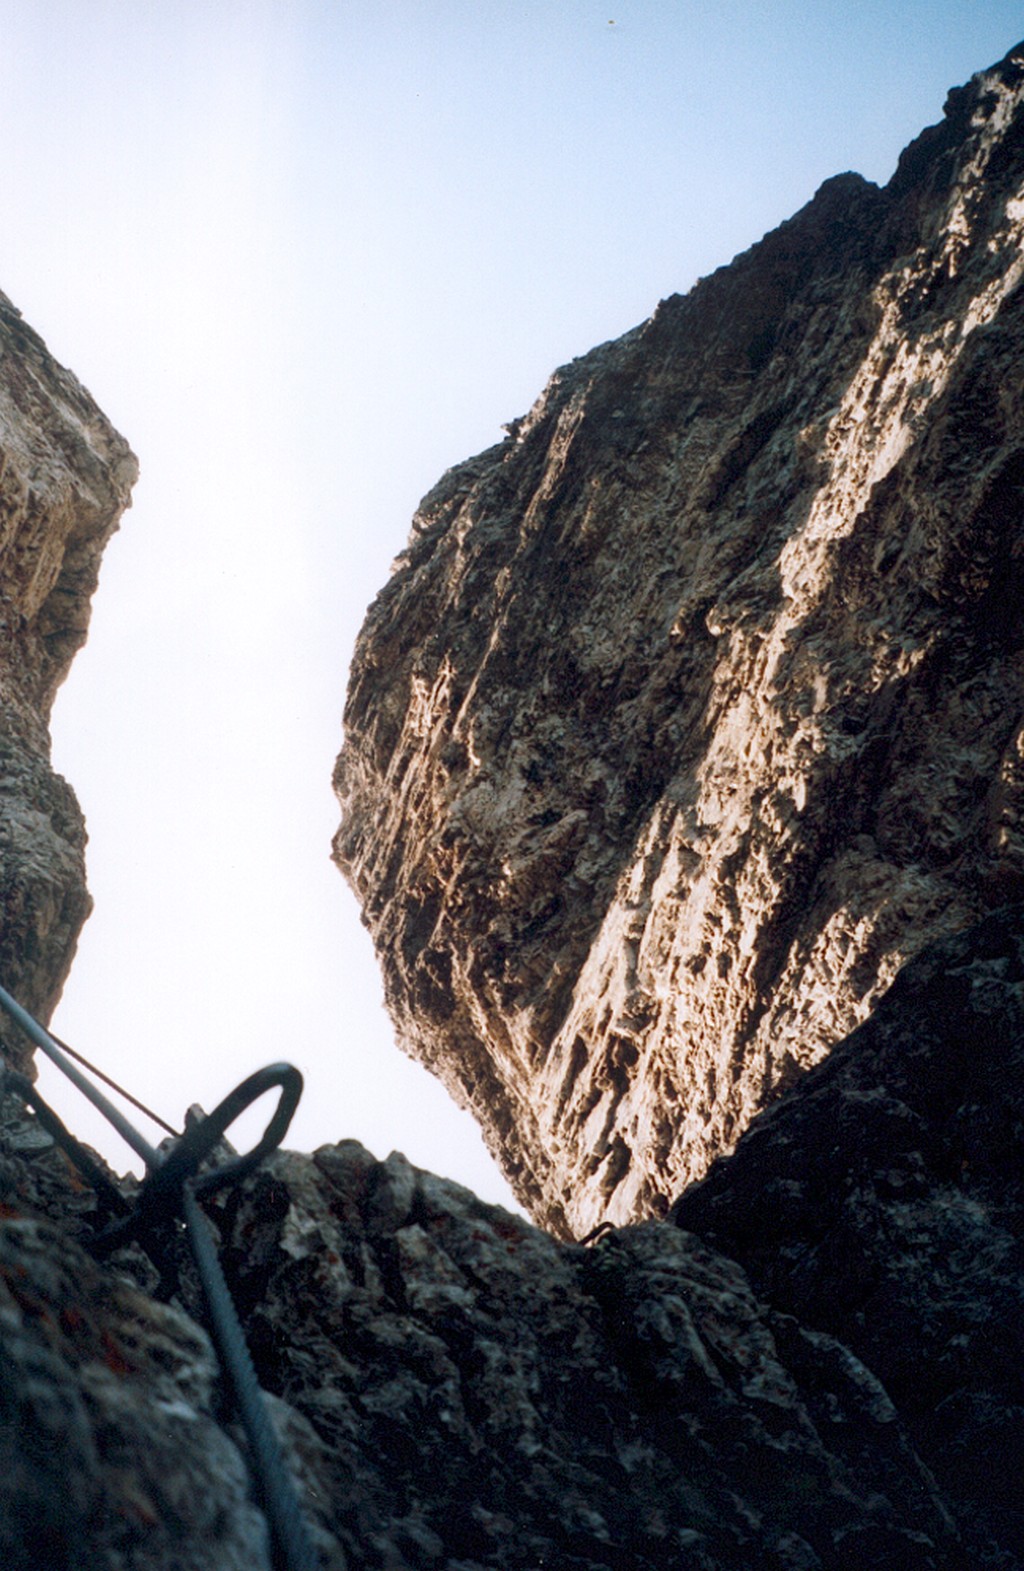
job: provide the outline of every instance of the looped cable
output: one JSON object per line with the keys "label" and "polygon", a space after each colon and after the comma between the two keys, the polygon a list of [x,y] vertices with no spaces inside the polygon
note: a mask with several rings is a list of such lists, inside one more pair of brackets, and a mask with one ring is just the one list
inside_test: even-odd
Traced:
{"label": "looped cable", "polygon": [[207,1194],[227,1183],[241,1179],[281,1145],[302,1094],[303,1079],[297,1068],[286,1063],[276,1063],[254,1072],[223,1100],[212,1113],[191,1126],[173,1148],[160,1170],[159,1183],[172,1182],[179,1170],[196,1172],[199,1164],[241,1114],[269,1090],[279,1086],[282,1094],[261,1138],[249,1152],[230,1159],[210,1173],[197,1176],[194,1185],[197,1195]]}
{"label": "looped cable", "polygon": [[[212,1113],[192,1123],[146,1177],[131,1216],[113,1225],[98,1237],[97,1245],[104,1254],[122,1245],[127,1239],[181,1213],[181,1197],[185,1184],[190,1184],[196,1196],[206,1195],[247,1175],[280,1145],[300,1099],[304,1083],[300,1071],[287,1063],[277,1063],[255,1072],[225,1097]],[[277,1086],[282,1094],[262,1137],[249,1152],[230,1159],[211,1172],[200,1175],[197,1170],[237,1118],[260,1097]]]}
{"label": "looped cable", "polygon": [[[257,1496],[270,1526],[274,1571],[315,1571],[320,1563],[301,1510],[296,1490],[271,1422],[217,1252],[211,1228],[197,1199],[245,1176],[281,1144],[302,1093],[303,1081],[298,1069],[280,1062],[253,1073],[223,1100],[213,1113],[194,1122],[167,1152],[154,1149],[68,1059],[49,1034],[1,987],[0,1005],[108,1119],[146,1164],[147,1173],[135,1205],[130,1205],[24,1076],[9,1068],[0,1069],[0,1092],[8,1089],[33,1108],[40,1122],[111,1208],[123,1215],[99,1234],[93,1245],[95,1253],[107,1254],[140,1235],[144,1244],[159,1227],[182,1217],[206,1299],[212,1335],[248,1441]],[[240,1114],[275,1086],[282,1093],[263,1134],[252,1149],[201,1175],[197,1170]]]}

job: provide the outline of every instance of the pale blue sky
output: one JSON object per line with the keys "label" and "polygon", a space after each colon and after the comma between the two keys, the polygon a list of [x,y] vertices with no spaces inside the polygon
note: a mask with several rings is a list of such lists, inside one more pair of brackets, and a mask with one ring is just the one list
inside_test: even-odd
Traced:
{"label": "pale blue sky", "polygon": [[211,1105],[251,1068],[282,1055],[300,1063],[309,1085],[292,1144],[358,1136],[381,1156],[393,1147],[496,1198],[503,1194],[473,1129],[429,1078],[394,1051],[371,952],[346,887],[327,859],[336,813],[329,786],[352,640],[424,493],[448,466],[501,438],[501,423],[525,412],[556,365],[627,329],[800,207],[823,179],[849,167],[884,182],[905,142],[940,115],[945,92],[1024,37],[1024,0],[926,0],[800,4],[746,0],[377,0],[0,0],[0,128],[6,173],[0,286],[83,381],[140,454],[136,503],[107,554],[90,637],[54,713],[55,760],[76,786],[90,824],[90,882],[97,901],[55,1026],[175,1121],[193,1099]]}

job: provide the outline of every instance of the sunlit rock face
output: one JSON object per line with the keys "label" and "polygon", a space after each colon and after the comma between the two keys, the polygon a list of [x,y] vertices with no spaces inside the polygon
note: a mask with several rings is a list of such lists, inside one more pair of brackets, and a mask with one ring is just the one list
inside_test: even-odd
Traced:
{"label": "sunlit rock face", "polygon": [[[591,1247],[559,1239],[392,1154],[382,1163],[349,1139],[306,1156],[284,1151],[203,1201],[306,1525],[320,1571],[876,1571],[1016,1571],[1024,1562],[1021,1260],[1024,936],[1022,909],[1001,911],[916,956],[865,1026],[775,1103],[666,1219],[604,1233]],[[179,1226],[157,1211],[138,1242],[111,1255],[98,1237],[110,1215],[8,1086],[0,1085],[0,1567],[16,1571],[279,1571],[240,1428],[206,1329],[204,1299]],[[432,1031],[474,1009],[478,1043],[533,1044],[501,1117],[521,1117],[521,1150],[556,1121],[545,1091],[542,1045],[515,1016],[486,1012],[535,966],[533,1022],[583,1009],[582,980],[544,1002],[540,939],[499,924],[503,889],[550,891],[549,935],[590,945],[588,967],[605,994],[644,983],[666,1007],[681,970],[666,912],[695,922],[700,880],[681,850],[684,774],[635,764],[646,720],[677,691],[693,747],[711,876],[724,888],[729,801],[724,782],[729,710],[717,664],[705,678],[708,723],[686,687],[715,636],[739,657],[754,611],[735,600],[733,632],[713,635],[725,596],[701,612],[706,632],[666,637],[660,686],[636,664],[620,617],[621,687],[608,699],[608,738],[584,701],[506,738],[455,719],[443,750],[460,835],[438,828],[437,856],[500,829],[493,792],[506,792],[509,861],[491,879],[452,883],[452,916],[422,903],[404,957]],[[4,981],[42,1012],[68,965],[85,904],[78,808],[47,767],[47,705],[84,631],[99,552],[126,499],[135,463],[83,393],[11,311],[0,317],[0,508],[10,523],[0,567],[7,621],[2,663]],[[883,744],[903,749],[912,779],[949,781],[955,735],[983,764],[997,700],[1012,676],[1013,512],[1003,456],[977,494],[974,558],[956,557],[932,590],[950,652],[927,688],[908,654],[883,733],[870,685],[862,697],[878,755],[871,775],[857,728],[830,728],[810,686],[802,736],[850,737],[865,768],[859,836],[895,840],[900,800],[907,844],[920,844],[922,889],[947,885],[962,914],[1014,885],[1013,769],[975,810],[989,838],[961,846],[959,873],[911,836],[922,809],[887,780]],[[524,519],[518,552],[560,638],[505,654],[479,655],[482,695],[528,694],[530,661],[553,688],[561,651],[584,671],[583,623],[595,651],[612,635],[582,600],[544,588],[543,549],[568,570],[568,544],[532,545]],[[753,866],[768,880],[801,823],[827,820],[810,763],[788,840],[750,836],[733,875],[748,905],[722,906],[714,956],[752,908]],[[625,1117],[658,1043],[651,1018],[592,1038]],[[475,901],[493,923],[478,995],[438,943]],[[586,580],[611,629],[613,575],[631,581],[609,544],[596,543]],[[545,819],[542,803],[588,799],[581,733],[604,770],[604,806]],[[882,200],[850,185],[823,197],[798,232],[841,230],[840,207]],[[788,769],[819,755],[779,728],[765,700],[764,736]],[[392,903],[406,878],[402,818],[383,816],[381,855],[393,857]],[[847,610],[850,648],[884,608],[865,588]],[[418,712],[425,752],[407,768],[412,814],[437,704],[428,691]],[[589,1072],[586,1052],[576,1047],[565,1114]],[[600,1099],[582,1136],[606,1157]],[[572,529],[585,530],[573,490],[590,485],[582,473],[565,490]],[[791,948],[817,907],[790,908]],[[992,370],[992,404],[1012,415],[1013,399]],[[541,488],[554,436],[533,440]],[[637,638],[653,615],[636,579]],[[629,812],[642,858],[626,866]],[[487,576],[460,591],[488,606]],[[986,331],[998,347],[1010,316],[996,314]],[[779,677],[780,715],[797,701]],[[596,490],[592,520],[613,527]],[[985,568],[970,602],[969,561]],[[700,553],[680,525],[680,555]],[[666,979],[651,970],[661,943]]]}
{"label": "sunlit rock face", "polygon": [[557,372],[533,409],[498,446],[448,473],[420,506],[408,548],[368,614],[354,658],[336,785],[344,814],[335,849],[374,936],[400,1041],[472,1109],[517,1193],[538,1220],[564,1235],[651,1215],[734,1143],[749,1121],[864,1017],[905,958],[1024,889],[1024,391],[1024,48],[950,95],[943,120],[911,144],[884,190],[848,173],[828,182],[793,219],[684,296],[665,300],[645,324]]}
{"label": "sunlit rock face", "polygon": [[[48,723],[53,698],[86,635],[101,553],[127,504],[138,469],[133,455],[74,376],[60,366],[6,298],[0,294],[0,982],[32,1010],[46,1019],[59,997],[90,902],[85,887],[83,819],[72,790],[51,768]],[[21,1046],[0,1032],[8,1056],[20,1062]]]}

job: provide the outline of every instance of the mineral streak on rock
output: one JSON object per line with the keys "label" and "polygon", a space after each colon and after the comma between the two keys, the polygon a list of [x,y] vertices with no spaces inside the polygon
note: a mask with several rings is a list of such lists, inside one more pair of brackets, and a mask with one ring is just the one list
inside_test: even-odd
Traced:
{"label": "mineral streak on rock", "polygon": [[[1022,1465],[1019,1232],[1023,941],[1019,916],[990,916],[980,929],[916,960],[868,1026],[773,1109],[673,1218],[613,1232],[592,1249],[559,1240],[392,1155],[381,1163],[351,1140],[302,1156],[280,1151],[241,1182],[203,1200],[323,1571],[877,1571],[1018,1571],[1024,1540],[1014,1489],[993,1489],[984,1447]],[[5,1571],[269,1571],[276,1558],[252,1495],[241,1434],[202,1320],[204,1303],[178,1227],[155,1225],[111,1257],[95,1240],[108,1215],[33,1118],[0,1083],[0,1563]],[[0,494],[14,523],[0,572],[8,623],[2,663],[6,823],[18,825],[30,811],[21,792],[46,781],[46,707],[84,626],[97,557],[134,473],[131,458],[77,386],[10,315],[0,373],[5,468]],[[1,897],[20,924],[17,989],[34,1000],[69,961],[77,926],[42,922],[58,888],[82,893],[78,810],[56,821],[52,782],[15,853],[5,845]],[[905,1354],[920,1347],[920,1382]]]}
{"label": "mineral streak on rock", "polygon": [[[90,908],[84,869],[85,824],[72,790],[51,768],[48,723],[53,698],[86,634],[101,554],[126,505],[137,473],[135,458],[75,378],[58,365],[7,298],[0,294],[0,982],[36,1014],[48,1019],[67,974],[80,930]],[[6,1051],[17,1060],[22,1048],[4,1037]]]}
{"label": "mineral streak on rock", "polygon": [[336,785],[344,814],[334,848],[375,939],[398,1039],[471,1108],[524,1204],[555,1232],[579,1236],[598,1221],[639,1219],[704,1171],[764,1106],[865,1017],[904,959],[1024,888],[1024,705],[1021,597],[1024,586],[1024,45],[948,97],[944,119],[911,144],[884,190],[850,173],[827,182],[796,217],[633,331],[560,370],[502,444],[448,473],[420,506],[408,547],[369,613],[354,658]]}

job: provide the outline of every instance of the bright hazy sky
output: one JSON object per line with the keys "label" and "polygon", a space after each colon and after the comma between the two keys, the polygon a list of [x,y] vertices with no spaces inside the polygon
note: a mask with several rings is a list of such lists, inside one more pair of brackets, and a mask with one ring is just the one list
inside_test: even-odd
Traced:
{"label": "bright hazy sky", "polygon": [[[90,884],[96,902],[54,1027],[177,1124],[191,1101],[210,1107],[253,1067],[286,1056],[303,1069],[308,1089],[288,1143],[303,1148],[353,1135],[382,1157],[393,1148],[498,1200],[507,1195],[471,1122],[428,1075],[397,1052],[380,1005],[376,965],[350,892],[327,858],[338,815],[329,786],[351,649],[366,606],[386,578],[418,500],[446,468],[501,438],[500,425],[528,409],[554,367],[630,327],[803,205],[823,179],[848,168],[885,182],[907,140],[940,117],[946,90],[997,59],[1024,34],[1023,0],[234,0],[0,0],[0,102],[5,194],[0,285],[131,442],[143,466],[134,505],[107,551],[89,638],[53,714],[54,761],[74,784],[88,819]],[[129,1154],[68,1095],[60,1102],[71,1125],[126,1166]]]}

